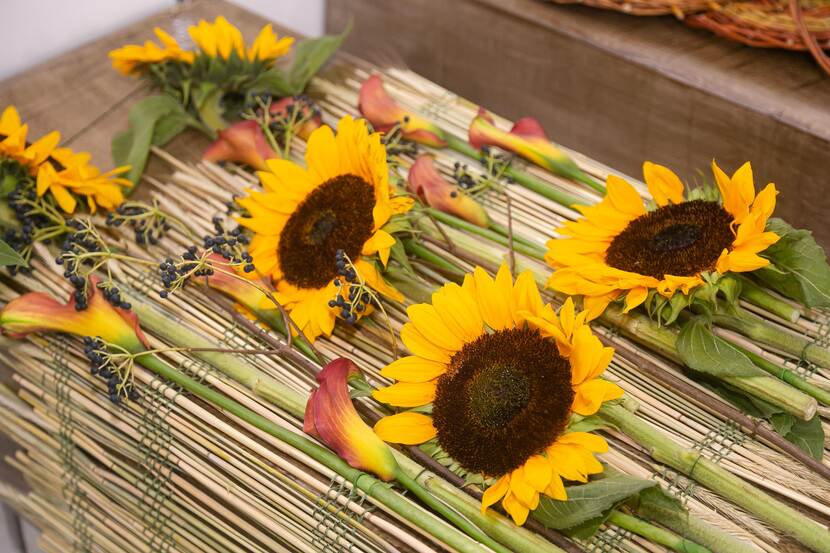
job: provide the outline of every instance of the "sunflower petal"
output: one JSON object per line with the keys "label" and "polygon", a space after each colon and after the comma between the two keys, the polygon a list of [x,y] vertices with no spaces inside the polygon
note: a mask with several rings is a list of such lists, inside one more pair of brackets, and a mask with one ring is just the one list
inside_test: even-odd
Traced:
{"label": "sunflower petal", "polygon": [[430,416],[413,412],[405,412],[381,418],[373,428],[380,438],[387,442],[409,445],[421,444],[432,439],[438,434],[433,424]]}
{"label": "sunflower petal", "polygon": [[447,368],[445,364],[435,362],[416,356],[408,356],[395,360],[380,371],[381,375],[387,378],[405,382],[427,382],[436,378],[446,372]]}
{"label": "sunflower petal", "polygon": [[582,416],[588,416],[596,413],[603,403],[621,397],[624,393],[623,389],[617,385],[608,381],[599,379],[595,379],[582,383],[574,388],[575,396],[572,407],[573,411]]}
{"label": "sunflower petal", "polygon": [[436,382],[425,382],[419,383],[403,382],[399,382],[390,386],[384,387],[373,391],[372,394],[375,399],[380,402],[399,407],[416,407],[426,405],[432,402],[435,398],[436,386]]}
{"label": "sunflower petal", "polygon": [[643,164],[643,169],[644,179],[649,190],[658,206],[664,206],[670,203],[677,204],[683,202],[684,185],[676,174],[668,168],[648,161]]}
{"label": "sunflower petal", "polygon": [[510,475],[503,475],[492,485],[485,490],[482,497],[481,512],[483,515],[489,507],[497,502],[509,491],[510,479]]}

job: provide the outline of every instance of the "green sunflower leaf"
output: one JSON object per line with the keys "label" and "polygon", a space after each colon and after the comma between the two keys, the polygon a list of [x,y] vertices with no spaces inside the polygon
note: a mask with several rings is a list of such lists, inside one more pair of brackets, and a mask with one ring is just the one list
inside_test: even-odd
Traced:
{"label": "green sunflower leaf", "polygon": [[151,145],[164,145],[185,128],[191,119],[176,99],[168,95],[154,95],[140,101],[131,108],[129,115],[129,129],[114,138],[111,145],[113,161],[117,165],[130,165],[132,169],[124,176],[136,184],[145,169]]}
{"label": "green sunflower leaf", "polygon": [[343,32],[337,35],[327,35],[319,38],[303,40],[295,49],[294,59],[287,76],[288,80],[292,89],[292,94],[299,94],[303,92],[309,82],[320,69],[337,50],[351,30],[353,24],[349,22]]}
{"label": "green sunflower leaf", "polygon": [[809,421],[804,421],[799,419],[795,419],[788,432],[784,437],[789,441],[818,460],[822,459],[824,448],[825,435],[821,423],[820,418],[817,414]]}
{"label": "green sunflower leaf", "polygon": [[[533,513],[533,517],[549,528],[563,530],[577,527],[602,515],[620,502],[633,496],[648,488],[657,485],[654,481],[637,478],[606,467],[606,471],[586,484],[566,486],[568,501],[558,501],[542,494],[539,506]],[[587,531],[582,527],[581,532]]]}
{"label": "green sunflower leaf", "polygon": [[767,224],[767,230],[772,231],[780,236],[780,240],[760,254],[771,261],[769,265],[751,273],[773,289],[812,308],[817,307],[830,307],[830,271],[824,250],[817,244],[810,231],[794,228],[780,218],[771,218]]}
{"label": "green sunflower leaf", "polygon": [[16,251],[4,241],[0,239],[0,266],[19,266],[23,267],[27,266],[25,259]]}
{"label": "green sunflower leaf", "polygon": [[691,320],[684,324],[678,336],[676,344],[677,350],[686,365],[696,371],[719,378],[728,377],[744,377],[767,376],[765,372],[754,364],[747,356],[725,340],[713,334],[703,319],[697,318]]}

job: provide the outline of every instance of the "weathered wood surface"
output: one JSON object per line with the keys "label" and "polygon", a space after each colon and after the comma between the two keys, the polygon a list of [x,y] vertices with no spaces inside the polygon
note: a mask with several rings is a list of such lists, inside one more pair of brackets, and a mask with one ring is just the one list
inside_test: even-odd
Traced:
{"label": "weathered wood surface", "polygon": [[698,178],[714,157],[728,171],[751,159],[759,186],[773,180],[779,187],[779,213],[796,224],[812,229],[826,248],[830,247],[830,228],[825,214],[830,208],[830,81],[806,54],[753,49],[722,40],[706,32],[686,28],[670,17],[642,18],[576,6],[560,6],[534,0],[412,0],[403,3],[380,0],[328,0],[327,28],[339,29],[352,17],[355,27],[344,48],[371,61],[401,63],[441,85],[511,119],[528,114],[539,118],[555,140],[624,172],[639,176],[641,163],[647,159],[673,167],[686,178]]}

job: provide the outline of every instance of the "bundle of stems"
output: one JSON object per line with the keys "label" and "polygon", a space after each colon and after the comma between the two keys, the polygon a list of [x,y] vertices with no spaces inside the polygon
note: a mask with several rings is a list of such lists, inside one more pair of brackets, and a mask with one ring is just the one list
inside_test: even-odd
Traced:
{"label": "bundle of stems", "polygon": [[[377,383],[383,382],[377,370],[390,360],[388,350],[376,344],[383,342],[377,338],[383,335],[382,325],[380,321],[375,329],[368,325],[364,336],[364,325],[355,331],[345,333],[338,331],[332,339],[318,342],[317,348],[326,358],[347,354],[362,364],[370,363],[366,368],[371,381],[374,377]],[[215,213],[209,202],[201,203],[198,198],[182,197],[179,187],[167,186],[159,189],[159,197],[164,197],[165,204],[178,201],[176,209],[182,209],[188,221],[210,220],[210,215]],[[772,471],[785,484],[778,484],[764,477],[768,472],[763,469],[756,476],[756,483],[776,491],[784,490],[784,494],[789,497],[797,497],[802,494],[794,490],[814,489],[817,496],[822,497],[821,486],[825,483],[820,479],[805,486],[803,482],[788,491],[785,486],[794,482],[789,476],[791,471]],[[194,168],[173,160],[181,172],[174,175],[172,180],[180,186],[184,186],[185,182],[211,175],[215,177],[220,170],[209,165],[199,165]],[[716,438],[716,447],[711,453],[714,457],[720,457],[731,453],[731,444],[720,445],[721,438]],[[401,308],[391,305],[388,310],[398,326],[402,323],[404,315]],[[720,430],[717,426],[724,427],[723,422],[712,417],[713,428],[710,432],[717,437]],[[694,445],[701,434],[699,428],[690,431],[692,437],[686,442]],[[765,532],[762,525],[754,523],[758,526],[745,534],[751,535],[761,535]],[[240,187],[244,186],[244,181],[237,181],[235,185],[228,185],[228,192],[232,194]],[[806,503],[817,506],[820,512],[827,509],[819,503],[807,497],[803,497]],[[217,180],[216,184],[233,182],[234,178],[227,174]],[[751,520],[744,512],[728,518]],[[751,456],[748,460],[741,460],[741,465],[752,466],[754,461]],[[164,190],[179,190],[166,196]],[[433,287],[443,280],[440,276],[433,283]],[[735,473],[741,473],[741,466],[734,467]],[[675,397],[676,404],[681,405],[683,401]],[[742,532],[729,528],[732,533],[741,534]],[[208,188],[208,184],[202,184],[198,189]],[[629,375],[630,369],[619,373]],[[753,472],[744,470],[742,476]],[[814,475],[806,472],[808,480]],[[187,302],[187,306],[192,306],[192,300]],[[781,457],[770,451],[769,455]],[[661,401],[658,399],[653,402],[659,405]],[[769,463],[770,467],[774,467],[775,463]],[[486,250],[487,244],[481,245]],[[752,444],[756,447],[762,447],[757,444]],[[662,421],[663,417],[655,417]],[[705,444],[706,436],[702,438]]]}

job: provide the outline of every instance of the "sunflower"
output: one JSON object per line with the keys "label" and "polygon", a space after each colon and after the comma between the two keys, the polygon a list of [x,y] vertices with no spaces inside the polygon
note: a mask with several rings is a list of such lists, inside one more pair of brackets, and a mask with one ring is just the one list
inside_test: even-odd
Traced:
{"label": "sunflower", "polygon": [[379,133],[369,133],[366,122],[346,116],[339,122],[336,137],[330,127],[324,126],[314,131],[308,140],[306,154],[307,170],[292,161],[278,159],[266,161],[269,170],[257,172],[264,191],[248,191],[248,197],[238,200],[251,216],[238,218],[239,223],[254,232],[249,249],[258,273],[270,276],[278,290],[277,298],[289,311],[293,320],[310,339],[332,333],[337,311],[329,303],[337,296],[338,288],[334,281],[338,274],[337,254],[341,250],[351,260],[357,273],[371,288],[396,301],[403,301],[403,296],[384,281],[377,267],[368,257],[377,254],[385,267],[396,239],[382,229],[392,215],[408,211],[413,203],[409,197],[390,198],[386,152]]}
{"label": "sunflower", "polygon": [[648,162],[643,165],[644,179],[656,205],[655,209],[647,210],[642,199],[631,185],[619,177],[608,176],[606,197],[596,206],[577,206],[584,218],[566,224],[557,231],[568,238],[549,240],[546,260],[555,270],[547,283],[551,288],[570,295],[582,295],[591,320],[600,315],[610,302],[625,296],[625,313],[643,303],[652,289],[669,299],[679,290],[686,295],[703,283],[705,273],[748,272],[765,266],[770,262],[758,255],[780,238],[773,232],[765,231],[766,222],[774,210],[777,191],[771,182],[756,196],[751,166],[748,161],[729,178],[713,160],[712,167],[722,201],[684,198],[684,185],[672,171],[665,167]]}
{"label": "sunflower", "polygon": [[374,392],[375,399],[397,407],[420,408],[381,418],[374,429],[387,443],[420,444],[437,437],[439,445],[465,470],[497,479],[484,493],[482,511],[499,501],[519,526],[524,523],[530,510],[537,508],[541,493],[558,500],[568,499],[562,479],[585,482],[588,476],[604,470],[593,454],[608,450],[604,439],[591,433],[567,431],[572,414],[587,416],[596,413],[603,402],[620,397],[624,391],[616,385],[599,378],[612,358],[613,348],[603,347],[585,323],[586,312],[575,313],[573,302],[568,298],[557,316],[550,304],[544,306],[531,272],[523,272],[514,282],[507,267],[503,264],[493,280],[481,267],[466,276],[461,286],[448,283],[432,295],[432,304],[419,304],[408,307],[409,321],[401,329],[401,339],[413,355],[396,360],[381,371],[383,375],[399,382]]}
{"label": "sunflower", "polygon": [[294,41],[292,37],[278,38],[270,23],[263,27],[251,46],[246,49],[242,33],[222,16],[218,16],[213,23],[201,20],[197,26],[191,26],[188,30],[190,36],[193,41],[204,54],[210,57],[219,57],[225,60],[229,59],[234,52],[240,60],[246,60],[250,62],[261,61],[270,61],[288,53]]}
{"label": "sunflower", "polygon": [[194,63],[195,53],[183,49],[173,37],[160,28],[156,27],[154,33],[162,45],[161,46],[151,41],[147,41],[142,45],[127,45],[112,51],[109,54],[114,68],[123,75],[130,75],[144,70],[148,65],[170,61],[182,62],[188,64]]}
{"label": "sunflower", "polygon": [[53,131],[31,144],[27,143],[28,125],[22,122],[18,112],[14,106],[7,106],[0,117],[0,156],[17,162],[28,169],[31,175],[36,175],[39,168],[52,154],[60,140],[60,133]]}
{"label": "sunflower", "polygon": [[68,148],[58,148],[53,151],[49,161],[43,163],[38,173],[36,191],[39,196],[43,196],[47,191],[51,192],[61,209],[67,213],[73,213],[77,203],[73,194],[85,197],[90,212],[95,213],[99,205],[107,210],[113,209],[122,203],[124,199],[122,188],[132,186],[131,180],[117,176],[129,171],[130,166],[121,166],[104,173],[90,163],[91,155],[86,152],[75,152]]}

